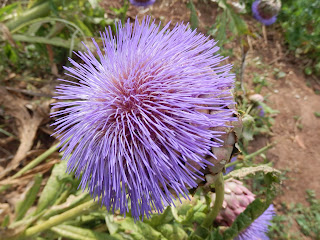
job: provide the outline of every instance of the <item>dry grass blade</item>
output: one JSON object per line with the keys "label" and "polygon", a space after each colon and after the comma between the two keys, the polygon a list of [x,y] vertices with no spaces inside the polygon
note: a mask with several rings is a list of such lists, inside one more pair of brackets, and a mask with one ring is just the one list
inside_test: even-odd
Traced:
{"label": "dry grass blade", "polygon": [[4,87],[0,87],[0,104],[4,106],[6,114],[13,116],[16,120],[18,128],[20,143],[19,147],[14,157],[3,172],[0,173],[0,179],[7,175],[10,171],[14,170],[26,156],[28,152],[32,147],[35,136],[39,126],[44,118],[48,116],[49,108],[49,101],[45,101],[38,105],[32,105],[30,113],[26,107],[29,102],[11,95]]}

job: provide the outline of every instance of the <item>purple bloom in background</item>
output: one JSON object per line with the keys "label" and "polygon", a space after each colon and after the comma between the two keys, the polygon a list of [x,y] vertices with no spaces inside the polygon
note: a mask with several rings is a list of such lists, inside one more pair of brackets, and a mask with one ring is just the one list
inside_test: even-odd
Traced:
{"label": "purple bloom in background", "polygon": [[[233,87],[234,75],[229,73],[231,65],[218,66],[224,58],[216,54],[219,48],[215,46],[216,42],[182,24],[178,24],[170,31],[169,24],[161,28],[147,17],[141,24],[137,21],[133,24],[118,25],[116,35],[112,35],[111,27],[102,33],[103,46],[102,50],[93,38],[96,49],[93,53],[88,47],[86,52],[74,53],[83,61],[80,64],[69,58],[72,67],[65,67],[67,74],[79,82],[60,80],[66,83],[57,87],[58,101],[53,108],[58,110],[51,115],[57,118],[55,131],[62,143],[63,159],[68,160],[68,172],[74,171],[78,178],[82,173],[81,188],[88,190],[93,198],[99,198],[109,211],[119,209],[121,214],[128,212],[130,207],[132,216],[136,219],[145,216],[149,217],[152,211],[162,212],[165,207],[173,203],[174,195],[187,197],[188,189],[197,186],[196,180],[203,177],[198,169],[207,167],[210,163],[204,157],[212,155],[210,148],[222,146],[219,137],[224,133],[213,130],[217,127],[227,127],[227,121],[234,120],[231,116],[234,111],[226,107],[234,102],[230,91]],[[212,111],[209,115],[206,110]]]}
{"label": "purple bloom in background", "polygon": [[252,6],[252,10],[254,18],[261,22],[261,23],[265,25],[269,25],[273,24],[276,20],[281,7],[281,1],[279,0],[257,0],[253,2]]}
{"label": "purple bloom in background", "polygon": [[264,117],[265,116],[265,112],[263,107],[260,105],[258,107],[257,105],[258,114],[260,117]]}
{"label": "purple bloom in background", "polygon": [[[225,173],[225,175],[229,173],[234,170],[235,166],[236,165],[232,165],[232,166],[226,168]],[[230,163],[231,163],[237,160],[237,156],[235,156],[231,158]]]}
{"label": "purple bloom in background", "polygon": [[269,237],[267,236],[268,228],[271,224],[272,218],[276,215],[275,212],[273,204],[271,204],[264,213],[259,216],[251,225],[237,236],[234,240],[269,240]]}
{"label": "purple bloom in background", "polygon": [[144,6],[144,7],[154,4],[156,0],[130,0],[130,2],[132,5],[139,6]]}
{"label": "purple bloom in background", "polygon": [[[234,179],[225,181],[225,186],[224,201],[220,212],[215,221],[221,226],[226,226],[230,227],[236,219],[247,207],[251,203],[255,200],[255,195],[248,189],[244,186],[242,182]],[[271,204],[258,218],[253,221],[251,225],[241,232],[239,234],[234,240],[267,240],[269,239],[267,235],[268,229],[275,214],[274,206]],[[212,199],[216,198],[215,197],[215,193],[212,193]]]}

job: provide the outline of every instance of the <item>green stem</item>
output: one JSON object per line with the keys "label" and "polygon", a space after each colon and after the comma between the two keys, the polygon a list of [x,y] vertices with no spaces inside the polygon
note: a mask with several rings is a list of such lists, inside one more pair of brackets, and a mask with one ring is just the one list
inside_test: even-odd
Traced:
{"label": "green stem", "polygon": [[19,177],[26,172],[36,166],[47,158],[52,154],[58,150],[58,144],[56,144],[36,158],[33,160],[18,172],[14,175],[13,174],[12,179]]}
{"label": "green stem", "polygon": [[225,168],[228,168],[229,167],[237,164],[241,162],[238,160],[231,162],[225,165]]}
{"label": "green stem", "polygon": [[51,228],[52,227],[60,224],[66,221],[74,218],[90,211],[96,208],[98,208],[99,205],[93,200],[91,200],[87,202],[80,205],[61,214],[52,217],[48,220],[37,225],[29,228],[25,231],[24,236],[25,238],[30,237],[36,234]]}
{"label": "green stem", "polygon": [[224,179],[222,174],[220,171],[219,175],[214,184],[215,186],[215,191],[216,195],[214,205],[212,209],[210,211],[201,226],[207,229],[210,229],[213,223],[213,222],[219,213],[220,210],[223,204],[224,196]]}
{"label": "green stem", "polygon": [[266,146],[260,149],[255,152],[245,156],[244,159],[244,160],[248,160],[254,157],[259,155],[260,154],[273,147],[276,143],[273,143],[269,144]]}

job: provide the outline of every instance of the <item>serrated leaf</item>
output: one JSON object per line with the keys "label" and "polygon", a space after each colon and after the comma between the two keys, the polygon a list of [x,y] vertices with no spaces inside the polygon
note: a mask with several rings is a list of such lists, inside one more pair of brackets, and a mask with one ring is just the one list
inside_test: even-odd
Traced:
{"label": "serrated leaf", "polygon": [[51,230],[63,237],[70,239],[79,240],[114,240],[118,239],[119,240],[123,238],[110,236],[109,234],[98,232],[83,228],[73,226],[69,225],[57,225],[59,226],[52,227]]}
{"label": "serrated leaf", "polygon": [[58,164],[55,165],[50,176],[48,181],[41,194],[38,202],[38,206],[35,213],[36,214],[40,212],[53,204],[60,195],[62,192],[65,184],[61,184],[60,178],[61,179],[70,176],[66,173],[67,165],[67,161],[63,161]]}
{"label": "serrated leaf", "polygon": [[38,193],[41,185],[42,179],[42,175],[40,174],[36,174],[38,175],[35,175],[33,184],[27,192],[25,196],[21,201],[17,203],[16,208],[16,221],[22,219],[28,210],[33,204],[36,199]]}
{"label": "serrated leaf", "polygon": [[250,167],[242,168],[237,170],[231,171],[228,175],[227,173],[226,178],[233,178],[242,179],[247,176],[253,174],[255,174],[259,172],[263,172],[265,174],[272,173],[278,180],[278,177],[281,172],[278,170],[271,167],[267,165],[262,165],[254,167]]}

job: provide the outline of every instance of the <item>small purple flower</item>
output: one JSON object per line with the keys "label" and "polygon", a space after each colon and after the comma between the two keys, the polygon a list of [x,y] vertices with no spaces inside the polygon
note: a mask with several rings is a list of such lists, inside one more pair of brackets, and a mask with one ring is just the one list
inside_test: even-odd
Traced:
{"label": "small purple flower", "polygon": [[265,112],[263,107],[260,105],[257,106],[258,114],[260,117],[264,117],[265,116]]}
{"label": "small purple flower", "polygon": [[[225,173],[225,175],[229,173],[234,170],[235,166],[236,165],[232,165],[232,166],[226,168]],[[230,163],[231,163],[237,160],[237,156],[235,156],[231,158]]]}
{"label": "small purple flower", "polygon": [[130,0],[130,3],[133,5],[138,6],[142,6],[144,7],[154,4],[156,0]]}
{"label": "small purple flower", "polygon": [[250,226],[239,234],[234,240],[269,240],[269,238],[267,235],[268,229],[274,216],[276,215],[275,212],[273,204],[271,204],[264,213],[259,216]]}
{"label": "small purple flower", "polygon": [[258,20],[260,22],[265,25],[270,25],[274,23],[276,21],[278,13],[279,12],[281,7],[281,3],[280,0],[257,0],[253,2],[252,6],[252,10],[254,18]]}
{"label": "small purple flower", "polygon": [[162,28],[147,17],[141,24],[137,21],[133,24],[128,23],[123,26],[119,23],[114,37],[110,28],[101,34],[103,45],[102,50],[93,38],[96,49],[93,53],[87,46],[87,51],[74,53],[82,60],[80,64],[69,58],[72,67],[65,67],[68,75],[79,82],[60,79],[66,83],[57,87],[58,101],[53,108],[58,110],[51,115],[57,118],[55,132],[63,145],[63,159],[68,160],[68,172],[75,172],[76,178],[81,176],[81,189],[87,188],[93,198],[98,198],[109,211],[119,209],[123,215],[131,209],[131,214],[136,220],[145,215],[149,217],[152,211],[162,212],[166,206],[171,205],[176,195],[188,198],[188,188],[197,187],[196,179],[203,179],[202,174],[198,169],[213,165],[204,158],[213,155],[209,149],[221,146],[220,136],[224,133],[215,130],[216,127],[227,127],[227,122],[233,120],[233,111],[227,107],[234,102],[231,92],[235,76],[229,73],[232,65],[218,65],[225,59],[216,53],[219,48],[215,46],[216,42],[182,24],[177,24],[171,31],[168,24]]}

